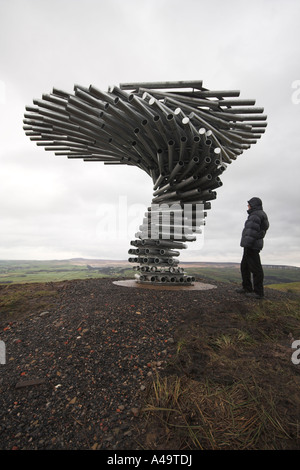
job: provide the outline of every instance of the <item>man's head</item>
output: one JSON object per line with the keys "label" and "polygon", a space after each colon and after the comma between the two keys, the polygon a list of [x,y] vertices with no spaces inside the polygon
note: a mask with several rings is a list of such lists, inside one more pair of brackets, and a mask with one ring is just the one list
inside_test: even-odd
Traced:
{"label": "man's head", "polygon": [[262,200],[260,198],[256,197],[252,197],[248,202],[248,205],[249,209],[262,209]]}

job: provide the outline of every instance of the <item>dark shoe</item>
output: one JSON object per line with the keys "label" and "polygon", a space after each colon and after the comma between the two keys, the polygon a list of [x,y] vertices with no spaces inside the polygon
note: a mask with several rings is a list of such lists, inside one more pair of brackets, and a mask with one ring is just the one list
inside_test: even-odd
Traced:
{"label": "dark shoe", "polygon": [[264,296],[256,293],[254,292],[250,293],[246,293],[246,296],[251,298],[260,299],[264,299]]}
{"label": "dark shoe", "polygon": [[243,294],[247,294],[252,293],[248,291],[243,288],[238,288],[240,289],[236,289],[236,293]]}

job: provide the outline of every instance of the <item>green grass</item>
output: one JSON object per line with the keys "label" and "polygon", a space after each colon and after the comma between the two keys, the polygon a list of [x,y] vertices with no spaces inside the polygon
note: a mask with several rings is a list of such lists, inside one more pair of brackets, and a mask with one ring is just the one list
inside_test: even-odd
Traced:
{"label": "green grass", "polygon": [[267,287],[279,290],[283,292],[293,293],[300,294],[300,282],[298,281],[299,282],[295,282],[276,284],[271,284],[267,286]]}
{"label": "green grass", "polygon": [[[201,268],[197,267],[189,267],[185,270],[192,275],[199,276],[212,281],[218,281],[228,283],[241,283],[241,277],[239,265],[230,265],[225,267],[205,267]],[[283,268],[281,267],[264,267],[264,284],[276,288],[277,284],[300,283],[300,268],[294,267]]]}
{"label": "green grass", "polygon": [[119,267],[111,267],[107,266],[99,267],[99,269],[89,269],[88,264],[84,265],[78,264],[79,265],[73,264],[67,260],[68,261],[0,261],[0,285],[22,283],[33,283],[38,282],[42,283],[47,282],[57,282],[66,280],[85,279],[91,279],[108,277],[133,276],[132,270]]}
{"label": "green grass", "polygon": [[238,267],[234,266],[228,267],[214,267],[216,268],[205,267],[201,268],[197,267],[193,268],[189,267],[185,270],[188,274],[200,277],[204,277],[206,279],[213,281],[225,282],[232,283],[236,283],[240,282],[240,271]]}

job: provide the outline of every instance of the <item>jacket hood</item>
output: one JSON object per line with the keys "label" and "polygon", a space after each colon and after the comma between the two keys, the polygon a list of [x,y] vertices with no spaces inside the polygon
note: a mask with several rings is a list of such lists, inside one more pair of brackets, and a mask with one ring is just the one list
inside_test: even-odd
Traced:
{"label": "jacket hood", "polygon": [[261,199],[257,197],[252,197],[248,202],[249,206],[250,204],[251,209],[258,209],[262,210],[262,201]]}

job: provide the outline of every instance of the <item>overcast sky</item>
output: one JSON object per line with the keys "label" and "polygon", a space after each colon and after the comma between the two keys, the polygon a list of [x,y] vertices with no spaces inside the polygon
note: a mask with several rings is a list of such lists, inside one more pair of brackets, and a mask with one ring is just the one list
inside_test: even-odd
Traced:
{"label": "overcast sky", "polygon": [[240,237],[247,214],[247,200],[254,196],[260,197],[270,220],[270,227],[261,256],[263,264],[283,264],[300,266],[300,199],[299,180],[300,158],[300,0],[125,0],[0,0],[0,224],[0,259],[63,259],[77,257],[115,259],[127,259],[130,243],[142,222],[144,210],[151,204],[153,183],[147,174],[136,168],[121,166],[115,167],[58,157],[31,142],[22,129],[25,106],[32,104],[32,100],[52,91],[53,86],[72,92],[74,84],[93,85],[105,91],[111,86],[125,82],[191,80],[203,80],[203,86],[209,89],[239,89],[241,98],[256,99],[256,106],[263,107],[268,117],[268,126],[262,138],[228,167],[221,177],[223,184],[208,214],[204,233],[181,254],[181,261],[220,261],[239,262],[241,258]]}

